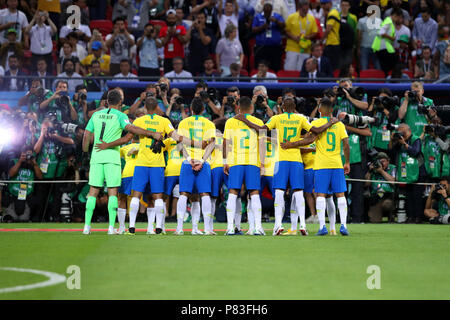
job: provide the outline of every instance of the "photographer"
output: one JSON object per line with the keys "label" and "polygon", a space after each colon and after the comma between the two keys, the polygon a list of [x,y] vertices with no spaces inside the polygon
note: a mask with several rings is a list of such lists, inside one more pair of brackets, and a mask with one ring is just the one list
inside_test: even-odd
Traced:
{"label": "photographer", "polygon": [[441,177],[442,163],[442,157],[448,155],[444,154],[448,151],[448,140],[445,131],[445,127],[442,126],[442,120],[438,117],[434,117],[432,123],[424,126],[424,131],[420,137],[423,146],[422,151],[424,158],[425,167],[429,178],[436,179]]}
{"label": "photographer", "polygon": [[70,98],[68,92],[68,82],[64,80],[58,80],[56,84],[56,89],[54,93],[48,98],[43,101],[40,105],[40,111],[44,113],[48,111],[55,112],[57,117],[57,121],[69,122],[78,120],[78,116],[77,112],[71,103]]}
{"label": "photographer", "polygon": [[171,96],[169,106],[166,111],[165,113],[166,115],[170,120],[175,129],[178,128],[178,124],[184,119],[188,117],[188,115],[186,111],[186,107],[185,102],[183,98],[180,94],[180,90],[174,87],[171,91]]}
{"label": "photographer", "polygon": [[422,151],[422,146],[420,138],[413,134],[408,124],[403,123],[399,125],[398,131],[391,134],[391,140],[389,144],[389,149],[396,151],[397,157],[397,181],[409,183],[405,186],[406,200],[406,213],[408,217],[407,223],[421,223],[421,219],[423,212],[423,203],[422,199],[424,188],[424,186],[413,184],[417,182],[424,182],[427,176]]}
{"label": "photographer", "polygon": [[[13,220],[31,220],[32,216],[26,217],[22,217],[27,210],[30,214],[35,210],[30,210],[33,206],[32,202],[34,187],[33,183],[10,183],[8,186],[9,197],[5,197],[8,208],[5,215],[9,213],[13,218]],[[33,154],[33,149],[30,145],[23,147],[19,158],[10,159],[9,180],[13,180],[27,182],[31,182],[35,180],[41,180],[43,177],[42,173]],[[10,203],[13,207],[11,208]]]}
{"label": "photographer", "polygon": [[141,108],[145,108],[145,99],[151,96],[157,98],[158,103],[157,114],[162,116],[169,105],[167,98],[167,94],[169,87],[165,81],[161,81],[162,77],[157,84],[149,83],[146,87],[145,91],[141,93],[139,97],[138,97],[130,108],[128,114],[133,115],[137,110]]}
{"label": "photographer", "polygon": [[376,180],[380,183],[372,182],[366,182],[366,187],[370,186],[371,202],[370,208],[368,214],[371,223],[380,223],[384,214],[387,214],[389,222],[394,222],[394,218],[393,213],[395,208],[394,197],[394,184],[382,183],[381,181],[395,181],[396,171],[395,165],[390,164],[390,159],[386,153],[380,152],[372,163],[369,164],[369,170],[365,176],[365,180]]}
{"label": "photographer", "polygon": [[143,36],[139,38],[136,44],[139,51],[139,59],[140,59],[138,71],[138,76],[151,77],[159,77],[160,73],[158,60],[158,56],[156,44],[156,39],[159,32],[156,29],[156,27],[149,23],[145,25],[144,34]]}
{"label": "photographer", "polygon": [[450,214],[449,208],[450,208],[449,186],[450,182],[450,177],[444,177],[440,179],[439,184],[433,185],[431,188],[430,193],[426,201],[425,207],[424,214],[429,220],[430,224],[449,224]]}
{"label": "photographer", "polygon": [[87,94],[88,92],[86,86],[82,85],[78,85],[76,88],[76,92],[73,97],[73,106],[76,110],[78,119],[77,119],[76,123],[80,125],[83,125],[87,123]]}
{"label": "photographer", "polygon": [[223,131],[225,124],[227,120],[234,117],[238,112],[238,104],[240,97],[240,90],[234,86],[227,89],[227,95],[223,97],[222,104],[223,116],[217,118],[213,121],[216,126],[217,130]]}
{"label": "photographer", "polygon": [[204,82],[200,82],[196,84],[196,89],[194,97],[200,97],[204,105],[204,110],[202,116],[203,116],[210,120],[214,120],[218,118],[223,116],[224,110],[217,98],[217,94],[216,90],[212,88],[208,90],[208,85]]}
{"label": "photographer", "polygon": [[389,124],[398,124],[398,114],[399,102],[397,97],[392,97],[392,92],[387,88],[381,88],[378,93],[378,95],[373,97],[370,105],[368,111],[372,113],[372,116],[379,119],[378,124],[371,124],[370,127],[372,134],[370,141],[370,145],[379,151],[388,152],[391,133],[390,130],[392,130]]}
{"label": "photographer", "polygon": [[423,85],[421,82],[412,82],[411,85],[411,91],[406,91],[403,98],[401,99],[401,103],[400,107],[398,111],[398,117],[402,120],[409,125],[412,131],[413,135],[419,136],[422,134],[424,125],[428,124],[428,117],[430,119],[436,115],[436,112],[429,107],[434,106],[433,100],[423,96],[424,92]]}
{"label": "photographer", "polygon": [[93,60],[91,64],[90,65],[90,72],[86,77],[84,81],[84,85],[90,93],[91,92],[102,92],[106,90],[106,80],[96,78],[99,77],[105,77],[105,75],[101,70],[101,63],[97,60]]}
{"label": "photographer", "polygon": [[52,96],[52,92],[49,90],[45,90],[42,86],[42,79],[32,79],[30,89],[26,94],[26,95],[19,99],[18,103],[18,107],[26,105],[29,112],[36,112],[40,114],[38,115],[43,118],[43,113],[40,113],[40,109],[39,107],[42,102]]}
{"label": "photographer", "polygon": [[[349,177],[353,179],[363,179],[366,168],[366,147],[367,149],[366,137],[370,138],[372,134],[367,124],[363,124],[359,126],[347,125],[345,127],[349,135],[350,155],[350,172]],[[353,88],[352,83],[350,79],[341,79],[339,82],[339,87],[335,89],[336,97],[333,114],[337,116],[342,112],[360,116],[364,116],[368,108],[367,95],[361,88]],[[363,182],[351,182],[351,187],[350,196],[351,200],[350,209],[353,223],[359,223],[363,222],[364,204],[363,193],[360,191],[363,190]]]}
{"label": "photographer", "polygon": [[269,99],[267,93],[267,89],[263,86],[255,86],[253,90],[252,104],[254,105],[254,115],[258,118],[265,122],[274,115],[274,109],[277,103]]}

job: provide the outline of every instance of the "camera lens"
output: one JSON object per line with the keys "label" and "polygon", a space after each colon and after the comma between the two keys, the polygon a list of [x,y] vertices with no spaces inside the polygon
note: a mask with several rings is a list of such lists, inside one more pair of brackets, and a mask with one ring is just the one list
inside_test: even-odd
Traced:
{"label": "camera lens", "polygon": [[183,98],[179,96],[179,98],[178,96],[175,100],[176,104],[181,105],[185,104],[184,103],[184,99]]}

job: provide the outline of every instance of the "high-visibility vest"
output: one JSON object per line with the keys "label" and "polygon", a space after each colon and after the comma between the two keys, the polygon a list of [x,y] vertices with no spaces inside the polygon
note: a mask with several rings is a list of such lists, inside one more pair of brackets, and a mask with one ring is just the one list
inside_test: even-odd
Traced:
{"label": "high-visibility vest", "polygon": [[[391,17],[388,17],[382,22],[381,27],[382,27],[387,24],[391,24],[390,36],[394,37],[395,35],[395,27],[392,21]],[[382,37],[379,35],[377,35],[374,40],[372,46],[373,51],[375,52],[380,51],[380,49]],[[385,42],[386,50],[390,53],[395,53],[395,49],[394,48],[391,40],[386,38],[383,38]]]}

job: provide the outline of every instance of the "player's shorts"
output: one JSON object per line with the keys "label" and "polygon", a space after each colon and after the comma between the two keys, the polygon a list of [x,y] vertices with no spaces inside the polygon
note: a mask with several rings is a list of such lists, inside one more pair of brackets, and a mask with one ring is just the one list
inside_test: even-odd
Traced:
{"label": "player's shorts", "polygon": [[99,188],[103,187],[106,179],[106,186],[109,188],[121,187],[121,165],[117,164],[108,163],[100,164],[96,164],[91,164],[89,174],[89,185],[95,187],[99,187]]}
{"label": "player's shorts", "polygon": [[184,161],[181,168],[179,180],[180,192],[186,192],[191,194],[198,193],[211,193],[211,171],[210,164],[206,162],[204,163],[202,168],[199,172],[195,172],[189,162]]}
{"label": "player's shorts", "polygon": [[315,181],[314,188],[316,193],[330,194],[333,193],[342,193],[347,191],[347,188],[344,173],[344,169],[320,169],[318,170],[314,170],[314,183]]}
{"label": "player's shorts", "polygon": [[122,179],[121,185],[118,192],[121,194],[131,195],[133,177],[127,177]]}
{"label": "player's shorts", "polygon": [[308,170],[304,170],[304,192],[308,193],[312,193],[314,189],[314,170],[312,169],[306,169]]}
{"label": "player's shorts", "polygon": [[252,165],[237,165],[230,167],[229,171],[228,182],[228,189],[235,189],[240,190],[245,181],[245,186],[247,190],[260,190],[260,185],[261,180],[260,175],[260,168],[256,166]]}
{"label": "player's shorts", "polygon": [[[135,168],[133,180],[132,185],[132,190],[143,193],[148,192],[155,194],[164,192],[164,167],[152,167],[136,166]],[[148,184],[150,186],[150,190],[145,191]]]}
{"label": "player's shorts", "polygon": [[211,190],[211,196],[216,198],[220,195],[220,190],[223,184],[228,185],[228,176],[224,173],[223,168],[224,167],[217,167],[211,170],[212,183]]}
{"label": "player's shorts", "polygon": [[261,192],[263,191],[266,186],[267,186],[273,197],[275,194],[273,187],[273,176],[261,176],[261,184],[260,188]]}
{"label": "player's shorts", "polygon": [[172,195],[173,190],[175,186],[179,183],[179,176],[166,176],[165,179],[165,189],[164,193],[169,196]]}
{"label": "player's shorts", "polygon": [[304,189],[304,168],[303,163],[294,161],[280,161],[275,163],[274,170],[274,184],[273,189],[279,189],[286,190],[289,184],[292,190],[300,189]]}

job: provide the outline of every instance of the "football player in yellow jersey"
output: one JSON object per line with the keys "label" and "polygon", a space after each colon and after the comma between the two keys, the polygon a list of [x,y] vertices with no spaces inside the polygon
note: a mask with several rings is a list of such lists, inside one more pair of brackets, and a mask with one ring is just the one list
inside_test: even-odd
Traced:
{"label": "football player in yellow jersey", "polygon": [[210,157],[215,145],[215,137],[216,129],[214,123],[202,116],[204,109],[204,105],[202,99],[195,97],[191,103],[191,110],[193,115],[183,120],[179,123],[178,130],[179,135],[188,136],[194,141],[200,143],[207,142],[208,144],[204,150],[200,148],[193,147],[187,148],[188,158],[183,163],[181,168],[179,181],[180,191],[180,196],[177,205],[177,227],[175,235],[183,235],[183,221],[187,206],[187,200],[189,195],[193,193],[201,195],[201,207],[204,220],[205,233],[211,234],[210,226],[211,212],[212,212],[210,195],[211,191],[211,169],[210,165],[206,160]]}
{"label": "football player in yellow jersey", "polygon": [[[261,224],[261,203],[259,193],[261,183],[260,170],[261,163],[264,163],[265,142],[266,137],[262,135],[258,139],[258,134],[253,131],[244,123],[235,118],[227,119],[224,132],[223,153],[226,163],[223,168],[228,177],[228,185],[229,193],[227,203],[227,228],[226,235],[235,235],[234,223],[236,208],[236,202],[244,181],[246,188],[250,194],[255,230],[255,235],[264,235],[264,231]],[[262,127],[264,124],[261,120],[251,115],[254,110],[251,100],[247,97],[241,97],[239,101],[239,112],[246,120]]]}
{"label": "football player in yellow jersey", "polygon": [[315,139],[311,136],[301,140],[301,134],[302,130],[309,131],[318,134],[324,131],[337,121],[335,118],[320,127],[312,126],[304,116],[296,113],[294,97],[284,96],[282,108],[284,113],[273,116],[264,126],[258,126],[245,119],[241,114],[235,117],[244,122],[250,127],[258,132],[264,132],[268,130],[276,129],[278,147],[277,151],[279,158],[275,165],[274,172],[275,206],[275,225],[273,231],[273,235],[280,235],[284,230],[282,222],[284,207],[284,194],[289,184],[296,202],[296,209],[300,217],[300,230],[303,235],[307,235],[305,220],[305,204],[303,194],[304,182],[303,165],[299,148],[285,149],[280,148],[280,143],[286,142],[296,142],[298,146],[309,145]]}

